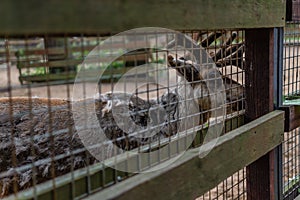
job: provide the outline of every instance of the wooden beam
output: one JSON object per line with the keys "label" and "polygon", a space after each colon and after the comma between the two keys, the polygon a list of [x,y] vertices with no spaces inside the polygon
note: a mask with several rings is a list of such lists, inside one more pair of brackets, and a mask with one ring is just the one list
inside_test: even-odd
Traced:
{"label": "wooden beam", "polygon": [[299,21],[300,19],[300,0],[286,0],[286,21]]}
{"label": "wooden beam", "polygon": [[293,17],[293,0],[286,0],[286,21],[292,21]]}
{"label": "wooden beam", "polygon": [[[275,57],[274,48],[274,29],[250,29],[245,32],[246,43],[245,44],[246,51],[245,86],[246,105],[245,116],[245,123],[249,122],[272,111],[274,108],[274,55]],[[275,150],[272,151],[258,159],[246,168],[247,180],[247,200],[268,199],[275,199],[275,188],[276,180],[274,171],[276,154],[275,156]]]}
{"label": "wooden beam", "polygon": [[0,8],[1,17],[0,24],[0,35],[49,34],[62,34],[66,33],[71,34],[104,34],[115,33],[139,27],[161,27],[179,30],[212,29],[237,28],[272,27],[283,27],[285,24],[285,1],[279,0],[247,0],[243,1],[237,0],[189,0],[185,1],[175,0],[153,0],[149,1],[123,0],[87,0],[83,2],[78,0],[68,0],[64,1],[56,0],[43,1],[33,0],[24,1],[12,0],[2,0]]}
{"label": "wooden beam", "polygon": [[285,132],[287,132],[291,131],[300,126],[300,105],[293,105],[291,106],[284,106],[280,107],[280,111],[281,110],[285,111]]}
{"label": "wooden beam", "polygon": [[[175,163],[160,170],[155,172],[137,175],[113,186],[86,198],[90,200],[95,199],[120,199],[124,200],[135,199],[194,199],[204,193],[235,172],[259,158],[279,144],[283,139],[283,135],[284,123],[283,125],[284,113],[281,111],[275,111],[264,116],[226,134],[217,139],[217,143],[208,155],[201,159],[199,157],[199,148],[189,150]],[[209,149],[213,145],[215,141],[211,141],[203,146],[204,149]]]}

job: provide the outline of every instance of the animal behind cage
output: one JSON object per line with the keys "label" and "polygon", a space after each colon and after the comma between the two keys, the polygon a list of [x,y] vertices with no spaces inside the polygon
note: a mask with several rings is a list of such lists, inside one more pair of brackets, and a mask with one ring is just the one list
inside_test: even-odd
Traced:
{"label": "animal behind cage", "polygon": [[[286,23],[284,34],[284,40],[283,81],[283,105],[299,105],[299,38],[299,12],[300,14],[299,5],[299,1],[293,1],[290,6],[292,15],[290,19]],[[289,132],[285,133],[282,147],[283,151],[282,165],[283,187],[284,199],[288,199],[295,198],[299,194],[298,189],[299,191],[299,128],[297,128]]]}
{"label": "animal behind cage", "polygon": [[[243,124],[244,102],[244,30],[183,31],[184,40],[178,40],[178,35],[166,30],[155,31],[131,32],[120,36],[104,35],[89,36],[81,35],[66,35],[56,36],[48,35],[19,38],[3,37],[0,41],[1,54],[0,107],[1,159],[0,184],[1,198],[15,194],[22,198],[46,197],[58,198],[62,195],[68,195],[72,199],[79,198],[119,182],[139,172],[150,170],[178,157],[188,148],[196,147],[216,137],[210,135],[209,129],[219,130],[221,135]],[[241,170],[198,199],[217,199],[222,197],[245,198],[245,172]]]}

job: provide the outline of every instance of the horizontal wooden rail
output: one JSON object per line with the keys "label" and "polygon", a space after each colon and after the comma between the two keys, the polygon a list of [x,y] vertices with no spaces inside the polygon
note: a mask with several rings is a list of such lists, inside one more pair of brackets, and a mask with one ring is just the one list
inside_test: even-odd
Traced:
{"label": "horizontal wooden rail", "polygon": [[1,1],[0,11],[1,15],[0,26],[0,35],[16,35],[61,34],[65,33],[72,34],[106,34],[119,32],[138,27],[162,27],[171,29],[182,30],[209,29],[242,28],[283,27],[285,24],[285,1],[281,0],[249,0],[245,1],[237,0],[189,0],[185,1],[175,0],[159,0],[143,1],[129,0],[125,1],[121,0],[100,0],[102,1],[88,0],[84,1],[72,0],[63,1],[57,0],[42,1],[32,0],[25,1],[11,0]]}
{"label": "horizontal wooden rail", "polygon": [[[274,111],[247,124],[217,139],[216,145],[208,155],[201,159],[199,157],[199,148],[189,150],[177,161],[173,164],[161,170],[150,173],[137,175],[122,182],[95,194],[86,199],[90,199],[157,199],[194,199],[214,187],[220,182],[237,171],[256,160],[271,150],[282,142],[284,129],[284,112],[280,111]],[[213,145],[215,141],[211,141],[203,146],[204,149],[209,149]]]}
{"label": "horizontal wooden rail", "polygon": [[285,129],[284,127],[285,132],[287,132],[291,131],[300,126],[300,105],[291,105],[287,106],[282,106],[280,109],[284,111],[285,111]]}

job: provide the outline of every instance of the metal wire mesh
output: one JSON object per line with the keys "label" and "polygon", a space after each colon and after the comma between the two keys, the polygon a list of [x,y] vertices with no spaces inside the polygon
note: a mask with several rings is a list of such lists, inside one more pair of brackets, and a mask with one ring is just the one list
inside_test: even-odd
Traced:
{"label": "metal wire mesh", "polygon": [[299,57],[299,24],[294,22],[288,22],[286,27],[285,30],[284,51],[284,86],[283,88],[286,102],[285,103],[292,101],[290,100],[298,99],[299,87],[299,65],[298,61]]}
{"label": "metal wire mesh", "polygon": [[[216,63],[221,69],[222,74],[227,76],[230,79],[226,81],[230,84],[226,87],[231,89],[227,92],[227,96],[230,97],[237,96],[236,93],[243,94],[236,99],[227,99],[227,111],[230,112],[232,111],[238,115],[242,115],[244,110],[244,93],[240,93],[243,88],[236,84],[237,82],[244,86],[244,72],[243,70],[245,65],[244,52],[245,54],[244,43],[245,39],[244,32],[240,30],[227,31],[224,30],[216,33],[220,34],[214,37],[219,37],[219,40],[213,38],[214,42],[210,45],[205,45],[205,42],[200,43],[205,47]],[[206,193],[197,199],[246,199],[246,169],[242,169],[218,184],[218,186],[211,190]],[[240,126],[238,120],[230,117],[230,115],[226,115],[230,119],[228,125],[228,129],[224,128],[224,134],[225,134],[236,127]],[[205,32],[200,36],[204,37],[199,40],[205,38],[209,38],[212,34],[211,32]],[[235,40],[230,39],[227,35],[231,35]]]}
{"label": "metal wire mesh", "polygon": [[[299,27],[300,23],[299,18],[299,1],[291,1],[291,5],[288,6],[291,10],[291,18],[286,23],[284,35],[284,47],[283,54],[284,52],[283,67],[283,105],[295,105],[299,104],[299,61],[299,35],[300,37]],[[282,165],[283,187],[284,199],[293,199],[298,196],[299,182],[299,139],[299,128],[297,128],[290,132],[286,132],[284,135],[284,140],[282,145],[283,153],[282,161]]]}
{"label": "metal wire mesh", "polygon": [[284,100],[284,104],[289,104],[297,103],[297,99],[299,99],[299,60],[299,34],[300,36],[299,27],[299,5],[300,5],[299,1],[293,1],[289,6],[291,18],[286,23],[284,34],[284,56],[283,63],[284,61],[283,68],[283,86]]}
{"label": "metal wire mesh", "polygon": [[[193,71],[195,65],[191,54],[199,49],[187,48],[183,42],[184,49],[141,48],[123,53],[124,40],[104,43],[108,36],[63,35],[55,36],[44,35],[39,37],[29,36],[22,38],[12,38],[4,37],[0,39],[0,123],[1,150],[0,183],[1,198],[12,194],[28,198],[47,198],[58,199],[63,196],[72,199],[80,198],[114,184],[135,174],[130,170],[125,172],[113,169],[119,164],[117,156],[124,155],[126,160],[122,163],[126,169],[133,168],[138,171],[142,171],[172,158],[185,149],[199,146],[203,143],[207,129],[217,123],[220,116],[210,114],[217,111],[217,108],[199,103],[201,109],[189,115],[181,112],[178,105],[191,105],[197,97],[180,99],[177,94],[181,87],[188,85],[201,85],[201,91],[205,90],[202,79],[197,78],[197,70]],[[225,86],[223,91],[226,95],[225,110],[225,126],[222,135],[243,124],[244,102],[244,34],[242,30],[219,30],[215,31],[183,31],[202,46],[216,64]],[[245,199],[246,193],[245,170],[241,170],[198,199]],[[91,110],[96,110],[96,118],[105,134],[107,140],[99,142],[89,141],[91,145],[87,148],[79,133],[95,129],[88,123]],[[134,36],[140,40],[130,41],[130,37],[126,39],[126,44],[134,46],[140,41],[151,47],[165,42],[167,46],[173,38],[166,33],[155,33]],[[136,163],[137,159],[124,154],[129,150],[140,152],[154,152],[167,144],[174,144],[154,157],[144,157],[148,161]],[[119,108],[120,104],[129,106],[129,115],[121,115],[121,125],[114,119],[111,107]],[[130,134],[119,128],[126,123],[128,118],[143,128],[129,131],[128,126],[124,126]],[[190,134],[187,127],[183,127],[178,135],[178,122],[183,120],[192,121],[190,125],[195,135]],[[140,139],[136,135],[153,129],[159,132],[149,137]],[[100,162],[91,151],[94,147],[101,156]],[[94,79],[98,69],[102,70],[101,79]],[[124,103],[124,98],[130,93],[128,104]],[[77,78],[80,70],[84,72],[85,76]],[[80,126],[74,122],[74,117],[80,119]],[[109,62],[115,56],[120,52],[124,54]],[[149,66],[141,73],[141,65]],[[123,79],[122,87],[114,87]],[[203,92],[197,98],[202,100],[205,96]],[[191,119],[200,115],[199,122]],[[154,80],[165,80],[157,84]],[[167,36],[163,37],[154,37],[159,34]],[[182,77],[189,81],[180,82]],[[76,95],[85,99],[77,100]],[[155,126],[147,126],[156,121]],[[146,80],[147,84],[138,84]],[[114,95],[110,92],[118,89]],[[160,112],[164,113],[163,118],[158,113]],[[111,167],[107,167],[107,163],[111,163]],[[94,49],[95,54],[89,54]],[[153,105],[159,105],[152,110]]]}
{"label": "metal wire mesh", "polygon": [[284,137],[283,148],[283,179],[284,195],[285,199],[293,199],[298,196],[299,180],[299,128],[296,129],[290,132],[285,133]]}
{"label": "metal wire mesh", "polygon": [[204,199],[246,199],[246,170],[244,169],[237,172],[230,177],[223,181],[215,188],[209,191],[205,194],[202,197],[198,198],[199,200]]}

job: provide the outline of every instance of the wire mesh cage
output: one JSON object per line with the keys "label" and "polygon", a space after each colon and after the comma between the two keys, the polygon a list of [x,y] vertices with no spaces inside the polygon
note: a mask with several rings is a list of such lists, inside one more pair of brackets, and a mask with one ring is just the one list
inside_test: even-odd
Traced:
{"label": "wire mesh cage", "polygon": [[[0,89],[0,107],[1,159],[0,184],[1,198],[16,195],[20,198],[58,198],[68,195],[70,199],[80,198],[117,183],[139,172],[146,171],[175,158],[188,148],[196,147],[214,138],[206,138],[211,127],[217,127],[223,123],[220,134],[224,134],[242,125],[245,104],[244,89],[244,69],[245,63],[244,30],[220,30],[208,31],[198,30],[181,32],[192,40],[190,44],[185,37],[184,42],[178,42],[175,35],[167,31],[134,32],[116,37],[109,35],[69,35],[53,36],[49,35],[27,36],[23,38],[3,37],[0,41],[0,68],[1,72]],[[198,199],[217,199],[221,198],[244,199],[246,195],[245,170],[241,170]],[[219,85],[221,79],[222,90],[208,90]],[[214,103],[211,97],[215,98],[215,102],[221,99],[220,94],[225,98],[218,103]],[[97,135],[98,128],[102,130],[102,135]],[[200,53],[200,62],[195,58]]]}
{"label": "wire mesh cage", "polygon": [[242,169],[226,179],[227,180],[222,181],[217,187],[209,191],[205,194],[197,199],[246,199],[246,170]]}
{"label": "wire mesh cage", "polygon": [[298,50],[299,36],[298,29],[299,23],[294,21],[292,22],[288,22],[286,27],[285,30],[285,37],[284,44],[285,42],[284,55],[284,85],[283,89],[284,93],[284,104],[293,103],[291,100],[299,99],[298,98],[299,89],[298,70],[298,57],[299,59]]}
{"label": "wire mesh cage", "polygon": [[[235,113],[235,116],[242,116],[245,108],[244,102],[245,100],[243,88],[245,83],[244,80],[244,68],[245,64],[244,53],[245,53],[244,44],[245,39],[243,30],[220,30],[222,31],[210,32],[204,32],[204,41],[200,36],[201,45],[206,48],[223,75],[226,77],[224,80],[226,91],[227,104],[226,107],[226,114]],[[216,187],[197,199],[246,199],[246,182],[245,169],[242,169],[223,181]],[[224,128],[224,133],[240,126],[243,124],[243,117],[239,119],[234,117],[233,118],[229,115],[226,115],[228,119],[228,129]],[[210,44],[207,44],[210,37],[214,42]]]}
{"label": "wire mesh cage", "polygon": [[[287,21],[284,32],[283,69],[283,105],[299,105],[299,38],[299,12],[300,14],[299,5],[300,1],[289,1],[288,10],[287,11],[290,16]],[[299,178],[298,180],[299,172],[299,127],[289,132],[285,132],[284,139],[282,146],[282,175],[284,199],[294,199],[299,193]]]}
{"label": "wire mesh cage", "polygon": [[299,180],[299,130],[298,128],[290,132],[285,133],[285,138],[283,146],[283,190],[285,199],[293,199],[298,196]]}

